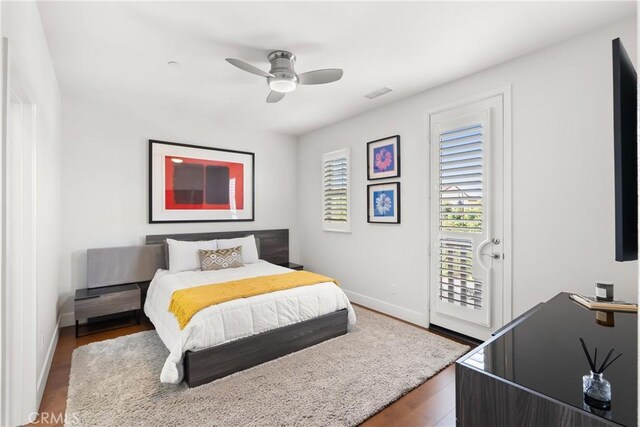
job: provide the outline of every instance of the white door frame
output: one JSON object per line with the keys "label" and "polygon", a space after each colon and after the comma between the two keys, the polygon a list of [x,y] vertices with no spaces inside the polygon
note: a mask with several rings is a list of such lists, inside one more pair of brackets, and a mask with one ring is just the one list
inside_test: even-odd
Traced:
{"label": "white door frame", "polygon": [[[37,385],[37,278],[35,273],[36,257],[36,109],[29,88],[19,79],[20,74],[7,51],[7,40],[3,40],[5,78],[2,151],[2,238],[3,326],[4,351],[3,382],[3,425],[15,425],[27,423],[38,408]],[[20,136],[14,140],[15,134]]]}
{"label": "white door frame", "polygon": [[6,154],[7,127],[6,110],[8,103],[8,43],[6,38],[2,38],[2,62],[0,96],[1,131],[0,166],[0,285],[1,283],[0,292],[0,424],[4,425],[8,425],[8,412],[9,402],[7,382],[7,342],[5,329],[7,325],[5,308],[6,306],[5,256],[4,252],[5,240],[4,232],[5,226],[5,196],[4,192],[5,170],[4,166]]}
{"label": "white door frame", "polygon": [[[513,208],[512,187],[513,176],[512,171],[512,107],[511,84],[503,87],[489,91],[428,110],[425,114],[424,135],[426,153],[428,164],[431,165],[431,117],[439,113],[501,95],[503,100],[503,216],[502,254],[504,254],[503,265],[503,320],[505,324],[513,319],[513,290],[512,286],[513,268],[512,233],[512,212]],[[431,275],[433,236],[431,232],[431,183],[425,187],[428,193],[426,199],[429,205],[427,218],[428,260],[426,274],[426,279],[423,284],[423,295],[427,295],[427,312],[430,325],[431,316],[429,299],[431,295],[430,285]],[[429,182],[432,174],[429,174]]]}

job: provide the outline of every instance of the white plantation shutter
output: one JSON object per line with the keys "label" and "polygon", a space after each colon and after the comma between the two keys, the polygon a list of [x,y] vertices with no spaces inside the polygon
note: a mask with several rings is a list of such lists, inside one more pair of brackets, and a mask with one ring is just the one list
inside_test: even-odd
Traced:
{"label": "white plantation shutter", "polygon": [[483,154],[483,124],[477,123],[440,132],[439,137],[439,228],[441,232],[439,247],[439,298],[444,301],[471,309],[481,309],[483,305],[482,283],[473,277],[474,246],[471,236],[483,232],[483,197],[484,173]]}
{"label": "white plantation shutter", "polygon": [[471,241],[463,239],[440,239],[440,290],[439,295],[440,299],[454,304],[476,309],[482,307],[482,282],[474,280],[472,272],[473,266],[473,247]]}
{"label": "white plantation shutter", "polygon": [[440,227],[442,231],[477,232],[482,231],[483,211],[482,207],[483,195],[483,130],[480,124],[470,126],[440,133],[440,165],[439,169],[440,199]]}
{"label": "white plantation shutter", "polygon": [[323,229],[329,231],[350,232],[350,195],[349,182],[350,156],[349,149],[342,149],[336,151],[324,154],[322,164],[323,176],[322,187],[322,203]]}

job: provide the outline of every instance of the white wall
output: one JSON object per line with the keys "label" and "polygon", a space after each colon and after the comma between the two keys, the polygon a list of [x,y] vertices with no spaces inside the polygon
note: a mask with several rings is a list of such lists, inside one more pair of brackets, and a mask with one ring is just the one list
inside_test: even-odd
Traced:
{"label": "white wall", "polygon": [[[511,84],[513,101],[513,314],[517,315],[561,291],[569,291],[593,294],[595,280],[613,280],[617,297],[637,300],[637,263],[618,263],[614,261],[614,209],[611,39],[620,36],[632,58],[637,57],[635,19],[628,19],[581,36],[313,132],[301,137],[298,156],[301,173],[298,187],[301,260],[306,266],[338,278],[354,300],[414,322],[425,323],[429,302],[422,288],[428,279],[428,223],[427,198],[429,182],[425,114],[429,110]],[[394,134],[401,134],[402,179],[402,223],[398,225],[366,224],[366,142]],[[323,232],[321,228],[320,163],[322,154],[343,147],[352,148],[352,234]],[[391,283],[398,285],[394,296],[388,289]]]}
{"label": "white wall", "polygon": [[[0,278],[1,287],[0,290],[0,422],[5,422],[8,418],[8,391],[6,367],[8,350],[6,345],[7,339],[7,331],[6,310],[5,306],[6,302],[6,287]],[[5,170],[4,165],[4,153],[0,153],[0,197],[5,198],[4,181]],[[5,66],[3,56],[4,55],[0,54],[0,86],[0,96],[5,99],[4,89],[5,75]],[[5,136],[5,127],[4,120],[0,120],[0,140],[4,140]],[[2,7],[0,5],[0,35],[2,35],[4,27],[2,23],[3,13]],[[5,118],[5,110],[4,102],[0,102],[0,117]],[[4,223],[5,219],[5,214],[4,209],[0,209],[0,223]],[[0,227],[0,242],[5,242],[5,235],[4,230]],[[5,266],[0,263],[0,277],[5,277]],[[4,245],[0,245],[0,257],[4,257]],[[0,53],[5,49],[1,48]]]}
{"label": "white wall", "polygon": [[[72,323],[73,293],[76,288],[86,287],[86,252],[88,248],[143,244],[145,235],[152,234],[283,228],[290,228],[291,260],[298,259],[295,225],[297,204],[296,203],[297,149],[295,137],[280,134],[223,129],[208,118],[184,114],[177,110],[167,111],[139,102],[126,110],[112,105],[98,105],[90,99],[64,94],[62,106],[62,228],[63,238],[61,254],[63,260],[61,300],[64,325]],[[232,223],[148,224],[148,139],[159,140],[255,152],[255,221]]]}
{"label": "white wall", "polygon": [[[35,172],[36,188],[36,258],[30,261],[30,266],[35,270],[36,284],[36,300],[32,302],[31,311],[24,314],[36,316],[37,337],[36,342],[35,374],[39,382],[38,393],[42,393],[46,380],[50,361],[57,337],[57,309],[60,250],[60,181],[59,177],[60,143],[59,135],[60,113],[60,97],[56,78],[42,26],[36,2],[2,2],[2,36],[8,38],[11,62],[10,67],[15,79],[19,79],[28,97],[28,102],[35,106],[36,115]],[[24,355],[24,363],[31,363],[31,354]],[[32,401],[39,402],[40,396],[36,396]]]}

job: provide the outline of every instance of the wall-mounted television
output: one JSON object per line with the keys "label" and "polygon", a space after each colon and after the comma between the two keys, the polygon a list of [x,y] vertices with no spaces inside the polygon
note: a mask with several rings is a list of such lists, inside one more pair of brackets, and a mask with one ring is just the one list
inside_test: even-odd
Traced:
{"label": "wall-mounted television", "polygon": [[619,38],[612,41],[613,53],[613,88],[615,183],[615,228],[616,232],[615,247],[615,257],[616,261],[638,260],[638,188],[637,181],[638,177],[637,148],[637,76],[635,68]]}

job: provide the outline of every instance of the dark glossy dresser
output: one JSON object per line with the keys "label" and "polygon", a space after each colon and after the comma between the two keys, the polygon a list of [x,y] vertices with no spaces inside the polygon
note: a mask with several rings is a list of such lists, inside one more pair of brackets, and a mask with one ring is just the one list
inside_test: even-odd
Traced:
{"label": "dark glossy dresser", "polygon": [[[570,300],[568,293],[561,293],[502,328],[495,336],[456,362],[456,417],[458,426],[584,426],[637,425],[638,410],[637,393],[637,313],[613,313],[613,325],[605,326],[596,322],[596,312],[584,308]],[[613,346],[616,354],[622,351],[623,355],[605,371],[604,376],[611,383],[612,393],[611,410],[603,411],[590,407],[583,400],[582,377],[591,371],[579,341],[581,336],[592,350],[597,346],[601,359]]]}

